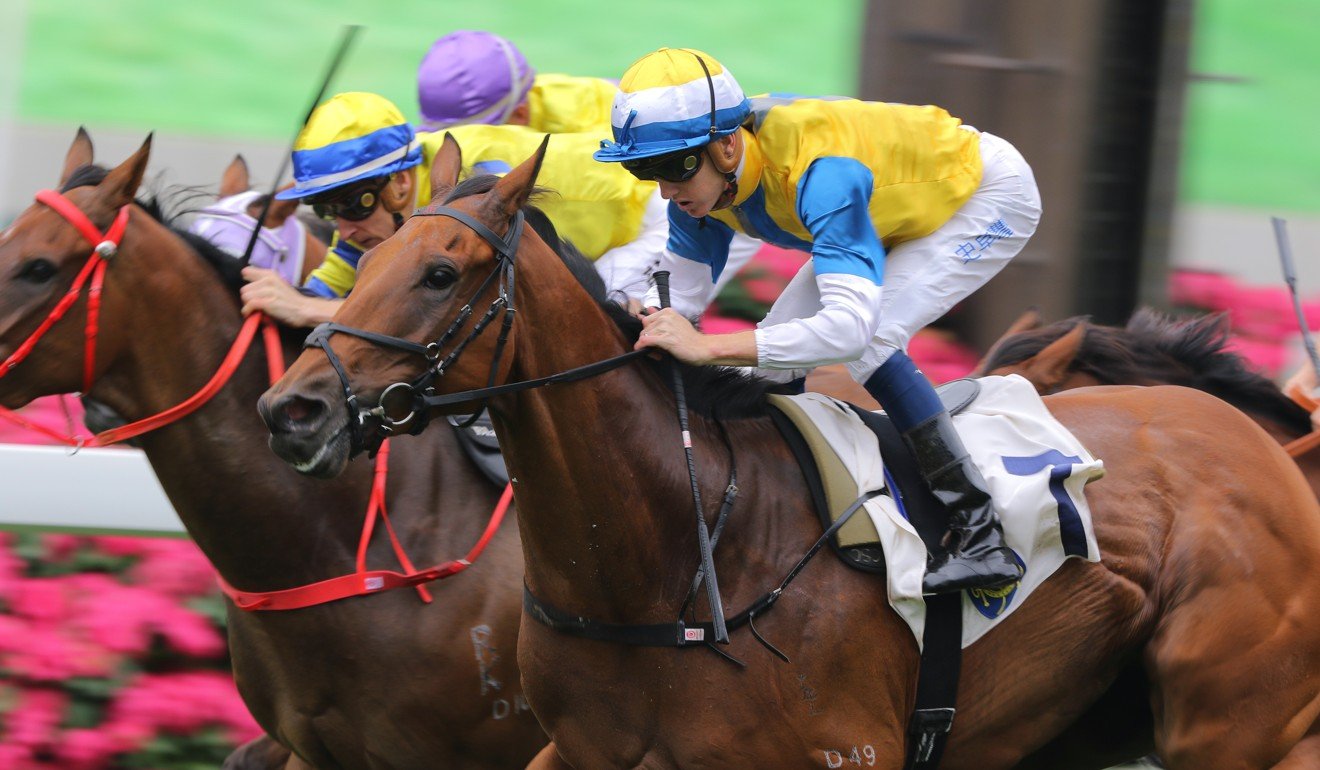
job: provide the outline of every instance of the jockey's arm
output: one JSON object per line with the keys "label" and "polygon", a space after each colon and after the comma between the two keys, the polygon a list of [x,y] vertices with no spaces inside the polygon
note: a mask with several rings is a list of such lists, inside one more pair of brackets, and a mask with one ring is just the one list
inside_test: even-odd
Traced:
{"label": "jockey's arm", "polygon": [[[757,366],[767,369],[808,369],[822,365],[856,360],[865,351],[879,322],[884,249],[874,229],[868,209],[873,180],[870,170],[852,158],[828,157],[815,160],[798,183],[797,215],[813,238],[811,271],[800,273],[787,287],[756,331]],[[806,284],[807,275],[814,276],[814,288]]]}
{"label": "jockey's arm", "polygon": [[1311,412],[1311,417],[1313,429],[1320,430],[1320,385],[1317,381],[1316,373],[1311,365],[1305,365],[1294,374],[1287,382],[1284,387],[1284,393],[1301,406]]}
{"label": "jockey's arm", "polygon": [[[754,366],[766,369],[803,370],[826,364],[856,360],[865,351],[878,324],[881,293],[880,280],[884,251],[870,218],[868,208],[872,182],[871,172],[854,159],[826,158],[815,162],[799,184],[798,215],[813,237],[812,269],[798,273],[757,330],[725,335],[701,335],[670,313],[644,318],[645,330],[637,347],[659,346],[688,363]],[[676,268],[686,261],[674,254],[675,246],[692,246],[673,234],[711,238],[711,234],[684,224],[671,214],[671,238],[667,258]],[[670,281],[686,290],[682,295],[672,288],[671,295],[689,297],[696,273],[690,265],[683,265],[685,284],[678,284],[678,271]],[[727,236],[720,241],[719,268],[723,268],[728,246]],[[648,296],[648,305],[655,298],[654,288]],[[726,225],[710,220],[730,233]],[[707,264],[694,262],[703,271]]]}
{"label": "jockey's arm", "polygon": [[632,300],[642,300],[646,295],[653,272],[657,269],[666,246],[669,230],[667,204],[656,190],[648,200],[644,210],[639,233],[633,241],[606,251],[594,264],[606,285],[607,295],[613,299]]}

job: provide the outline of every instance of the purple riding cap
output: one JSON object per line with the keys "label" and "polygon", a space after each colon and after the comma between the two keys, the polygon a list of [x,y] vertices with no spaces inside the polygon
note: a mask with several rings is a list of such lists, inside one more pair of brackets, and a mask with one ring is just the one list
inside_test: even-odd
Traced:
{"label": "purple riding cap", "polygon": [[[196,218],[189,227],[189,231],[203,237],[222,250],[241,258],[257,220],[247,213],[247,208],[264,193],[257,191],[249,191],[224,198],[213,205],[196,212]],[[306,226],[295,216],[290,216],[279,229],[263,227],[254,246],[250,265],[274,270],[290,284],[296,286],[301,284],[306,248]]]}
{"label": "purple riding cap", "polygon": [[423,58],[418,71],[418,97],[422,120],[420,131],[434,131],[454,125],[477,123],[497,125],[505,122],[531,89],[535,75],[521,52],[508,40],[487,32],[462,29],[437,39]]}

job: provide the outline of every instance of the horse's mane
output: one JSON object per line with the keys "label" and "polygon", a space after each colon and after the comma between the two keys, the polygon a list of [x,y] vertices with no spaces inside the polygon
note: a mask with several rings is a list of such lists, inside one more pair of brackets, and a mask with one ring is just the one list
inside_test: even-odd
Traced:
{"label": "horse's mane", "polygon": [[[1279,390],[1270,379],[1250,369],[1244,358],[1228,349],[1229,337],[1227,318],[1222,313],[1183,320],[1143,307],[1134,314],[1125,328],[1090,325],[1070,369],[1088,374],[1105,384],[1176,384],[1208,392],[1247,412],[1259,414],[1300,435],[1310,431],[1309,414]],[[986,366],[987,372],[1031,358],[1086,319],[1072,318],[1009,338],[991,357]]]}
{"label": "horse's mane", "polygon": [[[766,394],[783,388],[741,369],[715,366],[694,366],[680,363],[689,409],[706,417],[730,419],[763,416],[767,413]],[[617,302],[609,298],[604,281],[592,263],[570,241],[560,238],[548,218],[531,204],[523,208],[527,222],[560,258],[579,283],[616,324],[629,344],[635,343],[642,329],[642,323]],[[460,182],[446,197],[445,203],[489,192],[500,178],[492,175],[477,175]],[[666,384],[672,384],[666,363],[647,359],[648,363]],[[531,197],[533,201],[541,191],[536,189]]]}
{"label": "horse's mane", "polygon": [[[177,202],[180,194],[167,191],[151,191],[146,197],[135,199],[136,203],[154,219],[180,238],[201,258],[216,270],[225,286],[236,293],[244,282],[241,276],[241,266],[234,256],[222,250],[203,237],[189,232],[175,223],[186,211],[168,211],[167,198]],[[60,192],[64,193],[79,187],[99,185],[109,173],[108,169],[92,164],[78,167],[60,188]],[[178,188],[185,192],[187,198],[196,197],[197,191],[192,188]]]}

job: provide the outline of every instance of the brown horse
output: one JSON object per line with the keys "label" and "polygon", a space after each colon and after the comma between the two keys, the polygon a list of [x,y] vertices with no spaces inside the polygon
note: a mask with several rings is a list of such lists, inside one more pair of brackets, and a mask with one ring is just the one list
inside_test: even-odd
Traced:
{"label": "brown horse", "polygon": [[[230,768],[507,768],[523,766],[547,741],[523,699],[514,654],[520,611],[521,559],[517,528],[506,523],[469,572],[430,586],[435,601],[425,605],[411,588],[289,611],[245,612],[229,606],[229,637],[235,678],[247,706],[270,736],[236,753]],[[253,351],[218,396],[187,418],[140,437],[142,446],[187,529],[227,583],[249,592],[284,589],[351,573],[372,481],[370,463],[355,463],[338,481],[318,482],[302,477],[272,455],[253,404],[268,382],[263,356]],[[241,326],[234,259],[166,226],[132,201],[148,159],[149,143],[109,173],[91,166],[91,143],[81,134],[70,151],[62,181],[66,196],[100,228],[123,206],[132,205],[122,244],[105,274],[93,396],[130,420],[159,412],[190,397],[215,369]],[[436,430],[392,454],[387,507],[404,548],[418,568],[461,556],[481,534],[501,492],[465,457],[452,430]],[[0,360],[29,335],[64,292],[92,249],[68,222],[42,204],[24,211],[0,239]],[[84,297],[0,383],[0,403],[12,409],[42,395],[81,388]],[[384,533],[378,533],[367,556],[369,568],[399,569]]]}
{"label": "brown horse", "polygon": [[[1095,325],[1081,319],[1069,319],[1045,326],[1026,324],[1003,335],[977,369],[984,374],[1018,374],[1029,380],[1042,395],[1093,385],[1180,385],[1208,392],[1242,410],[1284,446],[1312,432],[1309,413],[1286,396],[1271,380],[1251,370],[1244,359],[1227,348],[1231,335],[1227,316],[1210,314],[1182,322],[1148,309],[1141,309],[1124,328]],[[1312,450],[1294,457],[1318,498],[1320,494],[1320,451]]]}
{"label": "brown horse", "polygon": [[[1102,388],[1051,396],[1049,409],[1107,464],[1109,476],[1088,490],[1104,562],[1069,562],[998,628],[966,650],[957,716],[944,768],[1102,767],[1157,749],[1173,769],[1264,768],[1279,764],[1320,715],[1320,508],[1280,447],[1242,414],[1199,392],[1178,388]],[[918,652],[909,630],[887,604],[881,583],[830,558],[817,558],[756,626],[793,661],[782,663],[742,628],[723,649],[748,664],[743,669],[706,649],[639,647],[560,634],[525,614],[518,653],[528,698],[553,740],[532,768],[901,767],[913,700]],[[497,395],[489,401],[517,492],[529,590],[546,603],[591,620],[618,624],[665,624],[678,618],[697,565],[690,490],[665,366],[645,359],[586,380]],[[586,272],[525,231],[509,260],[470,225],[433,206],[372,252],[335,324],[425,344],[446,335],[464,349],[426,350],[446,364],[433,392],[470,400],[466,389],[543,377],[628,351],[640,325],[587,288]],[[723,601],[733,614],[774,586],[820,534],[803,475],[765,410],[762,385],[722,371],[685,369],[698,476],[709,522],[736,463],[740,495],[715,552]],[[280,455],[329,475],[345,466],[351,450],[343,386],[321,350],[306,352],[260,403]],[[361,404],[372,405],[391,383],[413,380],[431,361],[351,334],[332,336],[330,345]],[[497,181],[472,180],[436,199],[504,239],[534,184],[539,154]],[[499,295],[518,310],[500,356],[496,322],[474,335],[476,321]],[[406,424],[405,407],[386,399],[383,416]]]}

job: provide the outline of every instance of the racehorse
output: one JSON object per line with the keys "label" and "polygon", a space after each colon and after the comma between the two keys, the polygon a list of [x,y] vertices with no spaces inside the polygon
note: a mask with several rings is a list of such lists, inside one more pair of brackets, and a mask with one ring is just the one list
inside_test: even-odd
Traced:
{"label": "racehorse", "polygon": [[[978,367],[980,374],[1018,374],[1031,381],[1042,395],[1090,385],[1181,385],[1211,393],[1247,414],[1281,444],[1289,446],[1313,432],[1308,412],[1282,393],[1271,380],[1251,370],[1243,358],[1227,348],[1230,340],[1228,317],[1210,314],[1181,322],[1149,309],[1140,309],[1123,328],[1091,324],[1084,319],[1074,318],[1043,326],[1026,322],[1002,336]],[[1320,452],[1289,450],[1316,494],[1320,498]]]}
{"label": "racehorse", "polygon": [[[521,768],[547,741],[523,699],[514,654],[520,610],[521,562],[517,529],[506,522],[468,573],[430,586],[434,600],[427,605],[411,587],[286,611],[227,611],[234,676],[246,704],[269,736],[239,750],[229,768]],[[371,465],[358,462],[334,482],[316,482],[299,475],[272,455],[253,404],[270,381],[261,354],[251,351],[228,384],[206,405],[183,419],[143,435],[138,439],[187,530],[229,585],[250,592],[276,591],[352,573],[374,479]],[[62,194],[100,229],[129,206],[126,231],[104,274],[91,395],[131,421],[161,411],[192,395],[215,369],[241,328],[235,259],[200,240],[171,229],[132,201],[147,163],[150,142],[109,173],[92,165],[91,142],[81,132],[66,158]],[[463,453],[454,433],[446,428],[400,449],[390,460],[385,502],[403,551],[421,568],[462,555],[483,531],[501,493]],[[0,360],[28,337],[69,287],[92,248],[62,216],[39,202],[24,210],[0,239]],[[0,380],[0,405],[13,409],[39,396],[82,389],[84,294],[23,361]],[[369,567],[399,569],[388,538],[379,532],[364,556]]]}
{"label": "racehorse", "polygon": [[[417,428],[407,412],[422,403],[447,411],[472,410],[490,384],[506,388],[486,397],[516,489],[529,594],[585,622],[673,626],[692,585],[695,568],[692,487],[701,490],[708,524],[736,466],[738,494],[714,555],[723,602],[733,613],[774,587],[820,534],[805,479],[763,404],[764,385],[717,369],[683,368],[697,473],[690,481],[675,419],[676,397],[662,364],[642,358],[584,380],[580,370],[535,390],[530,383],[631,350],[640,324],[604,298],[583,269],[516,225],[536,178],[539,153],[496,182],[438,177],[433,202],[371,254],[320,350],[307,350],[259,403],[278,454],[321,475],[334,475],[362,444],[347,428],[357,419]],[[1320,510],[1300,475],[1276,443],[1245,416],[1202,393],[1182,388],[1099,388],[1052,396],[1047,405],[1106,465],[1109,475],[1088,490],[1104,562],[1071,561],[995,629],[966,650],[956,718],[944,768],[1102,767],[1156,750],[1176,770],[1275,767],[1312,726],[1320,709]],[[919,655],[912,634],[886,602],[882,584],[829,558],[812,561],[755,625],[791,662],[778,659],[745,628],[719,649],[745,663],[745,669],[706,648],[643,647],[560,634],[525,613],[518,652],[527,698],[553,740],[531,768],[803,768],[902,765]],[[506,337],[496,321],[510,305],[517,309]],[[422,390],[395,389],[380,403],[389,385],[417,381]]]}

